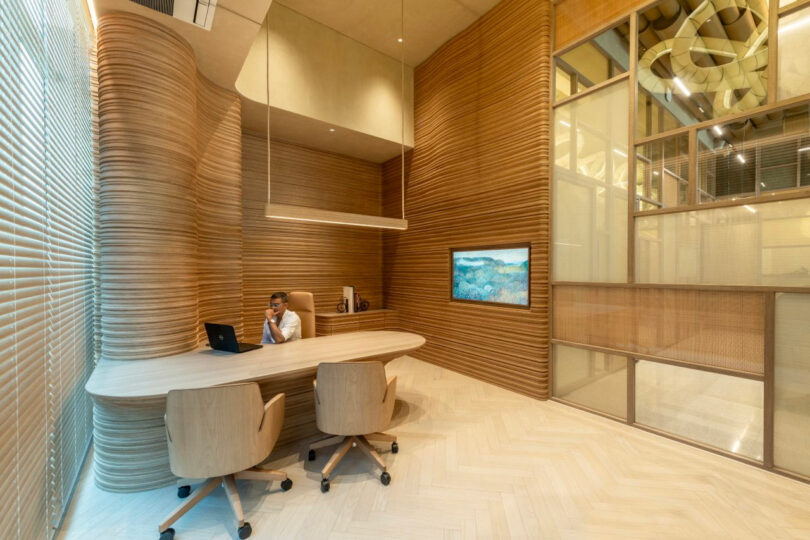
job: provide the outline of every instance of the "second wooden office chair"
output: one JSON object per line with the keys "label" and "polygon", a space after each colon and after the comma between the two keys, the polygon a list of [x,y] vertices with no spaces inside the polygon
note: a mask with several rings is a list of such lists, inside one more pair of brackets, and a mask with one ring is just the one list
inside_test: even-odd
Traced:
{"label": "second wooden office chair", "polygon": [[315,392],[316,420],[319,430],[332,436],[309,445],[309,461],[315,460],[315,449],[342,443],[322,470],[321,491],[329,492],[331,473],[351,447],[356,446],[383,470],[379,480],[385,485],[389,485],[390,477],[386,465],[369,441],[391,442],[391,452],[398,453],[396,436],[382,433],[391,422],[396,396],[396,376],[386,379],[383,363],[376,361],[323,363],[318,366],[316,379],[313,383]]}
{"label": "second wooden office chair", "polygon": [[203,485],[173,511],[159,526],[160,540],[172,540],[175,530],[169,527],[222,483],[238,523],[239,538],[248,538],[252,532],[250,524],[245,520],[235,480],[242,479],[270,481],[280,479],[282,490],[287,491],[292,487],[292,482],[283,471],[253,468],[268,457],[278,439],[284,419],[285,394],[281,393],[265,404],[262,400],[259,386],[256,382],[197,389],[173,390],[168,393],[165,420],[167,431],[170,468],[173,474],[182,478],[207,478]]}

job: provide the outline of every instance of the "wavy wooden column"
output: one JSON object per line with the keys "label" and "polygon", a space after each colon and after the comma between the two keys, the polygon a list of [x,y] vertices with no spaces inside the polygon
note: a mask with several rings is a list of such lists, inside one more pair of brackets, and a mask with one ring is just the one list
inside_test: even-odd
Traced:
{"label": "wavy wooden column", "polygon": [[199,301],[199,320],[198,329],[200,341],[206,340],[203,322],[208,321],[234,325],[238,337],[242,338],[242,181],[241,102],[236,94],[221,89],[198,74],[197,79],[198,150],[197,181]]}
{"label": "wavy wooden column", "polygon": [[[110,360],[138,360],[189,351],[197,345],[198,309],[198,277],[196,177],[198,166],[196,90],[197,76],[193,53],[189,45],[173,32],[150,20],[118,12],[101,18],[98,29],[99,161],[100,170],[99,219],[102,356]],[[135,407],[97,400],[94,404],[95,479],[100,488],[110,491],[139,491],[173,483],[174,479],[169,468],[164,421],[165,399]],[[199,168],[206,184],[217,179],[208,171],[218,163],[213,155]]]}
{"label": "wavy wooden column", "polygon": [[175,33],[147,19],[122,13],[103,16],[98,25],[99,131],[100,188],[101,306],[102,353],[108,359],[134,360],[178,353],[192,349],[197,343],[197,236],[194,182],[197,163],[195,94],[196,74],[194,57],[190,46]]}

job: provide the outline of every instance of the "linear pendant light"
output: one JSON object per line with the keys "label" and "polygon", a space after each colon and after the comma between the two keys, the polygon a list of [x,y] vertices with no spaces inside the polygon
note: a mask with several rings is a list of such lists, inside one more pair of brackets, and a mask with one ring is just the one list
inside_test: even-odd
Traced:
{"label": "linear pendant light", "polygon": [[275,203],[271,203],[271,140],[269,74],[269,45],[270,37],[269,20],[265,20],[266,26],[266,74],[267,136],[267,202],[265,208],[265,217],[276,220],[327,224],[393,230],[407,230],[408,222],[405,218],[405,104],[404,23],[404,0],[401,0],[401,26],[399,39],[401,58],[401,140],[400,156],[401,160],[401,204],[402,218],[391,218],[372,215],[341,212],[311,207]]}

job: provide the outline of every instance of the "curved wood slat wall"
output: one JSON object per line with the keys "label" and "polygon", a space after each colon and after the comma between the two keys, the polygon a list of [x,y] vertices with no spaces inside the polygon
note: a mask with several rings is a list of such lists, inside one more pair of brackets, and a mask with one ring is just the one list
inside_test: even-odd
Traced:
{"label": "curved wood slat wall", "polygon": [[[548,398],[548,304],[549,182],[550,2],[505,0],[444,46],[415,70],[415,147],[407,163],[406,208],[409,231],[384,234],[384,279],[386,307],[398,310],[401,328],[424,335],[428,343],[413,356],[534,397]],[[531,241],[531,310],[451,302],[449,296],[449,249],[455,247],[495,245]],[[400,161],[396,158],[384,166],[384,208],[395,215],[400,193]]]}
{"label": "curved wood slat wall", "polygon": [[[210,320],[231,324],[242,334],[242,297],[241,103],[235,94],[222,90],[199,75],[191,48],[183,39],[159,24],[134,15],[118,13],[101,17],[98,29],[99,154],[100,171],[99,214],[102,355],[110,360],[135,360],[175,354],[194,349],[204,337],[203,321]],[[137,407],[97,401],[94,405],[95,477],[97,485],[108,491],[140,491],[174,483],[169,467],[164,423],[165,399]]]}
{"label": "curved wood slat wall", "polygon": [[[265,310],[270,296],[275,291],[305,290],[313,293],[317,312],[333,312],[341,299],[343,285],[354,285],[362,297],[370,301],[372,309],[382,307],[382,233],[377,230],[270,220],[264,214],[267,191],[266,139],[243,132],[242,143],[243,169],[243,315],[246,341],[256,342],[260,341]],[[381,202],[381,165],[281,142],[273,141],[271,149],[273,201],[339,210],[361,209],[365,213],[379,215]],[[292,403],[288,395],[288,412]]]}
{"label": "curved wood slat wall", "polygon": [[234,326],[238,337],[243,336],[242,319],[242,246],[241,101],[235,94],[221,89],[203,77],[197,76],[198,146],[197,188],[199,277],[199,338],[201,342],[207,341],[203,322],[208,321]]}
{"label": "curved wood slat wall", "polygon": [[101,311],[102,353],[105,358],[129,360],[174,354],[189,350],[197,344],[197,303],[198,299],[196,210],[194,183],[197,163],[195,94],[196,72],[193,53],[189,45],[173,32],[147,19],[122,13],[101,17],[98,28],[99,129],[99,161],[100,165],[99,218],[101,257]]}

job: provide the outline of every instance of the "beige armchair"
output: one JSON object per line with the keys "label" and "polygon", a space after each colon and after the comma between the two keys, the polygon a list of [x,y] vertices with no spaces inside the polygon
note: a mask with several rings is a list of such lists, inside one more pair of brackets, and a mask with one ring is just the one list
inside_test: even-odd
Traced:
{"label": "beige armchair", "polygon": [[[278,438],[284,419],[285,395],[281,392],[267,403],[263,403],[258,383],[243,383],[201,389],[173,390],[168,393],[165,420],[167,432],[170,467],[173,474],[184,479],[203,478],[208,479],[168,516],[159,526],[160,540],[171,540],[175,534],[171,525],[222,483],[238,523],[238,538],[248,538],[252,532],[250,524],[245,520],[235,480],[240,479],[269,481],[280,480],[281,490],[288,491],[293,485],[285,472],[253,468],[268,457]],[[181,485],[177,496],[188,497],[190,485]]]}
{"label": "beige armchair", "polygon": [[301,335],[302,339],[315,337],[316,330],[314,297],[311,292],[297,291],[293,291],[288,294],[288,307],[297,314],[301,321]]}
{"label": "beige armchair", "polygon": [[385,370],[382,363],[377,361],[357,362],[322,363],[318,366],[317,379],[313,383],[315,392],[316,420],[318,429],[332,436],[309,445],[308,459],[313,462],[318,448],[341,444],[322,470],[321,490],[326,493],[330,487],[330,476],[337,465],[354,445],[383,470],[379,480],[385,485],[389,485],[390,477],[385,464],[369,441],[391,442],[391,453],[398,453],[397,436],[381,433],[390,424],[396,397],[396,377],[386,378]]}

